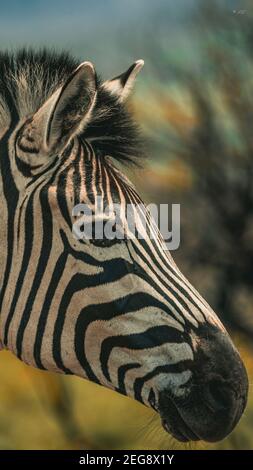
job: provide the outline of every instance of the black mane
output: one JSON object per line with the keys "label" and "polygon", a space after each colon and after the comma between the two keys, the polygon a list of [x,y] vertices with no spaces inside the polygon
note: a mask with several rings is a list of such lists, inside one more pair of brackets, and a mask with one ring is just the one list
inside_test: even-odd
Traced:
{"label": "black mane", "polygon": [[[37,51],[30,49],[23,49],[13,53],[0,52],[0,129],[8,125],[14,120],[21,119],[25,116],[36,112],[45,101],[67,78],[79,64],[79,61],[66,52],[59,53],[51,50],[44,49]],[[92,118],[80,137],[91,141],[94,149],[101,156],[109,156],[121,162],[139,163],[139,158],[143,156],[141,139],[139,133],[139,129],[125,105],[121,104],[112,94],[101,87],[102,81],[97,77],[98,90],[97,100],[92,113]]]}

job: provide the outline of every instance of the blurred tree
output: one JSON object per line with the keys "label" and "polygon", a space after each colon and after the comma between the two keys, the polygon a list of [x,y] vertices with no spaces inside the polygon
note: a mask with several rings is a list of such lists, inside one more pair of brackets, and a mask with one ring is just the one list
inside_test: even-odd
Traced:
{"label": "blurred tree", "polygon": [[[207,277],[211,281],[206,283],[205,294],[228,327],[244,333],[248,338],[253,339],[253,321],[251,312],[253,300],[253,144],[253,56],[252,52],[253,30],[253,10],[235,10],[222,7],[220,2],[199,2],[194,17],[194,25],[198,24],[198,34],[201,39],[200,60],[197,68],[172,67],[175,80],[177,76],[177,93],[171,89],[171,82],[166,88],[164,78],[162,89],[157,90],[157,98],[164,108],[155,127],[161,130],[156,134],[157,146],[161,154],[169,154],[171,159],[185,164],[192,179],[192,187],[187,186],[182,190],[168,189],[161,194],[161,187],[156,196],[157,201],[164,197],[174,202],[182,202],[182,233],[186,238],[182,244],[179,256],[187,267],[188,275],[199,283],[199,278]],[[189,99],[191,103],[191,118],[189,118]],[[185,97],[185,106],[182,107],[182,97]],[[160,81],[164,75],[158,72]],[[146,131],[148,136],[150,129],[148,125]]]}

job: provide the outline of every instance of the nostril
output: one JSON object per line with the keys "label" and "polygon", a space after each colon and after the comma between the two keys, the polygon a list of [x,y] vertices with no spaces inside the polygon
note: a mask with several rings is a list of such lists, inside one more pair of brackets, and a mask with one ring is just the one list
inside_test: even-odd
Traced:
{"label": "nostril", "polygon": [[216,379],[214,379],[207,384],[206,393],[206,405],[214,412],[220,411],[225,409],[228,408],[229,404],[229,398],[228,387]]}

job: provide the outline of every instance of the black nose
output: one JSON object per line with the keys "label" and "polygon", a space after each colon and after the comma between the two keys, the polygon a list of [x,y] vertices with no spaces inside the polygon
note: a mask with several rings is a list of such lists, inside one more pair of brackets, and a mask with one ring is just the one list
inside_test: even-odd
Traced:
{"label": "black nose", "polygon": [[207,383],[205,389],[204,387],[203,394],[204,400],[209,409],[214,412],[218,411],[222,411],[230,406],[229,402],[231,399],[231,395],[229,387],[223,383],[217,378]]}
{"label": "black nose", "polygon": [[213,441],[220,440],[230,433],[238,422],[246,406],[248,391],[248,379],[246,370],[238,352],[227,334],[219,330],[213,329],[208,329],[208,335],[202,336],[196,356],[196,368],[193,379],[196,384],[203,402],[203,407],[208,410],[206,419],[207,429],[202,431],[202,438],[208,441]]}
{"label": "black nose", "polygon": [[189,383],[181,391],[181,395],[178,391],[173,395],[173,390],[163,390],[160,394],[160,413],[163,421],[164,427],[178,439],[184,441],[201,439],[212,442],[220,440],[227,436],[233,429],[238,422],[245,408],[248,394],[248,380],[246,370],[238,353],[228,335],[213,328],[209,328],[208,332],[204,330],[198,344],[198,348],[195,352],[195,358],[192,368],[192,375]]}
{"label": "black nose", "polygon": [[199,434],[203,440],[212,442],[220,440],[226,437],[231,432],[238,422],[245,408],[247,399],[247,393],[248,387],[246,381],[246,375],[243,371],[241,375],[241,382],[236,384],[233,380],[229,381],[224,380],[222,377],[213,379],[199,387],[199,394],[203,401],[203,409],[206,409],[206,418],[202,421],[208,425]]}
{"label": "black nose", "polygon": [[233,410],[238,400],[246,404],[248,389],[248,379],[245,367],[240,357],[229,336],[225,333],[219,330],[212,328],[208,328],[208,334],[200,338],[199,346],[196,352],[193,370],[193,382],[202,389],[202,393],[203,399],[208,406],[215,412],[223,410]]}

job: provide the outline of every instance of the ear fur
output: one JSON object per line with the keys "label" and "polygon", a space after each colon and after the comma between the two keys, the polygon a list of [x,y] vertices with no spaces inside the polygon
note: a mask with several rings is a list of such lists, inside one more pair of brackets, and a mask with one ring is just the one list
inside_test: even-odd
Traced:
{"label": "ear fur", "polygon": [[62,151],[70,139],[83,130],[88,123],[95,103],[97,86],[96,81],[96,75],[93,65],[89,62],[83,62],[77,68],[69,77],[62,87],[56,90],[53,94],[36,113],[33,118],[31,126],[34,131],[40,136],[42,151],[48,154],[54,153]]}
{"label": "ear fur", "polygon": [[127,71],[116,77],[110,80],[105,81],[103,85],[102,85],[104,89],[108,91],[112,94],[116,96],[120,102],[124,102],[128,97],[133,87],[137,75],[142,68],[144,64],[144,60],[139,60],[133,63]]}

